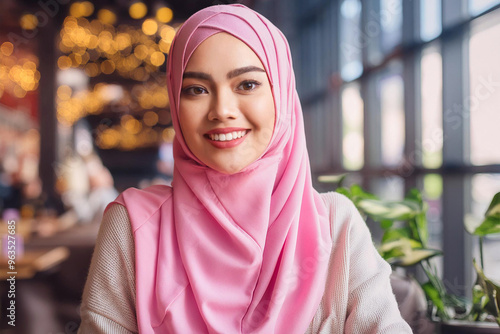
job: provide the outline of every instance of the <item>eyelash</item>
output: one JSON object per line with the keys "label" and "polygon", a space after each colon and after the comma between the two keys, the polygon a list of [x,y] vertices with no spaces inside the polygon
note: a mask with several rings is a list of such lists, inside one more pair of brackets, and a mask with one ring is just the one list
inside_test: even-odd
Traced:
{"label": "eyelash", "polygon": [[[253,80],[244,80],[238,87],[238,89],[240,89],[244,91],[252,91],[258,88],[261,84],[260,82]],[[245,85],[247,85],[250,84],[254,85],[254,87],[250,89],[247,89],[241,88]]]}
{"label": "eyelash", "polygon": [[201,95],[201,93],[199,94],[194,93],[193,90],[198,89],[200,89],[204,91],[204,92],[208,92],[207,91],[205,88],[198,86],[188,86],[190,87],[183,88],[181,92],[184,94],[194,96]]}
{"label": "eyelash", "polygon": [[[246,80],[242,82],[237,86],[237,90],[246,91],[244,92],[252,91],[258,88],[261,84],[260,82],[253,80]],[[192,96],[197,96],[207,92],[208,91],[204,88],[200,86],[189,86],[187,87],[182,89],[182,94],[184,94]],[[248,89],[243,88],[244,85],[253,85],[252,88]],[[197,89],[204,91],[199,93],[195,93],[194,90],[199,90]]]}

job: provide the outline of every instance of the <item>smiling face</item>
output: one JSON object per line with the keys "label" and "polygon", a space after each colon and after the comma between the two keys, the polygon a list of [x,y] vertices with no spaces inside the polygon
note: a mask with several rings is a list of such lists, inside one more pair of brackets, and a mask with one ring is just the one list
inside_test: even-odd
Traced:
{"label": "smiling face", "polygon": [[268,146],[273,133],[275,118],[275,106],[270,84],[265,69],[257,55],[242,41],[226,33],[217,33],[204,40],[193,53],[184,72],[180,99],[179,120],[184,139],[191,152],[202,162],[211,168],[226,174],[232,174],[240,171],[260,157]]}

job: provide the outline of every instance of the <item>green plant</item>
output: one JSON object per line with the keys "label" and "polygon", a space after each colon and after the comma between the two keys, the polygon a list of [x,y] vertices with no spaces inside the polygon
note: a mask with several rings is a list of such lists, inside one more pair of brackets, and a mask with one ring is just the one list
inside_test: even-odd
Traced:
{"label": "green plant", "polygon": [[[500,327],[500,288],[498,284],[487,278],[484,274],[483,247],[483,238],[488,235],[500,232],[500,192],[495,195],[489,207],[481,224],[476,227],[466,226],[468,232],[479,237],[480,243],[480,265],[473,260],[474,267],[477,273],[477,279],[472,292],[472,300],[449,293],[437,273],[436,267],[433,263],[432,258],[442,254],[440,250],[428,248],[428,229],[426,216],[428,205],[423,199],[419,190],[413,188],[402,201],[384,201],[372,194],[365,191],[358,185],[354,185],[349,188],[339,186],[336,191],[350,198],[364,217],[379,223],[383,233],[378,249],[382,257],[392,265],[404,267],[418,265],[423,269],[427,278],[421,285],[431,306],[431,316],[445,321],[453,319],[480,321],[495,319]],[[344,176],[321,177],[320,182],[332,182],[340,185],[343,181]]]}

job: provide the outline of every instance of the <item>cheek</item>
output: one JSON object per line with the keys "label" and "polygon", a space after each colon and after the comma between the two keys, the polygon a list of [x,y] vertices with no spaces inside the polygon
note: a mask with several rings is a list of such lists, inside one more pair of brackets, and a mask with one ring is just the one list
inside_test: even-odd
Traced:
{"label": "cheek", "polygon": [[198,126],[199,121],[196,116],[196,113],[188,111],[192,109],[186,109],[180,108],[179,113],[179,122],[183,137],[186,143],[190,146],[193,141],[194,135]]}
{"label": "cheek", "polygon": [[252,104],[252,123],[258,128],[257,137],[258,142],[259,146],[267,147],[271,139],[274,130],[275,122],[275,115],[274,100],[267,98],[263,98],[256,101]]}

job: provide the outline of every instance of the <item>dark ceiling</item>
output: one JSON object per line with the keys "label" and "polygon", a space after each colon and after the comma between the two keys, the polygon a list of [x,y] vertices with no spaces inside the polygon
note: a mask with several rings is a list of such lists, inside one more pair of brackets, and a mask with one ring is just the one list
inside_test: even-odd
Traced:
{"label": "dark ceiling", "polygon": [[[64,0],[0,0],[0,27],[5,28],[7,26],[17,25],[17,20],[23,13],[30,12],[34,14],[38,12],[49,12],[50,16],[60,20],[67,14],[69,6],[76,1]],[[242,0],[238,1],[224,0],[173,0],[169,1],[161,0],[142,0],[148,7],[148,12],[151,13],[155,8],[166,5],[172,9],[174,13],[174,20],[179,21],[183,21],[195,12],[201,9],[212,5],[236,3],[242,3],[250,7],[253,7],[255,0]],[[117,15],[119,19],[119,23],[129,23],[128,8],[136,0],[91,0],[95,8],[94,13],[101,8],[105,8],[112,9]]]}

